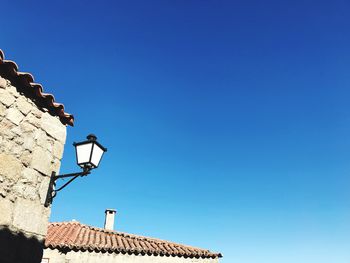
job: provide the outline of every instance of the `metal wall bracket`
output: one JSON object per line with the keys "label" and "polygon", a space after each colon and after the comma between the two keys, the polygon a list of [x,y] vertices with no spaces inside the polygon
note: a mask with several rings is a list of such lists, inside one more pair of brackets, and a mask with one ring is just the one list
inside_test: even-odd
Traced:
{"label": "metal wall bracket", "polygon": [[[78,177],[83,176],[90,174],[90,169],[85,169],[81,172],[68,174],[60,175],[56,175],[56,172],[52,172],[50,179],[49,186],[45,202],[44,206],[47,207],[51,204],[53,199],[57,194],[57,192],[63,189],[64,188],[74,180]],[[71,179],[59,188],[57,189],[55,189],[57,179],[68,178],[70,178],[71,176]]]}

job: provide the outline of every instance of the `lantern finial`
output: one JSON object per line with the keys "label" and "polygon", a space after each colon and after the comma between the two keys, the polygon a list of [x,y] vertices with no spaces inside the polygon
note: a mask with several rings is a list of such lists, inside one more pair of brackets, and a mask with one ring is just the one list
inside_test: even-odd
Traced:
{"label": "lantern finial", "polygon": [[89,134],[87,137],[88,140],[91,141],[96,141],[97,139],[96,135],[92,134]]}

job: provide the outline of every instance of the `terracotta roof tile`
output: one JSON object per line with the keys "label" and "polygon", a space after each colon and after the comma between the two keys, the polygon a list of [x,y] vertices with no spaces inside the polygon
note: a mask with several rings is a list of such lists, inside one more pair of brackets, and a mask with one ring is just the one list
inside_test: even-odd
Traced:
{"label": "terracotta roof tile", "polygon": [[7,79],[11,81],[12,85],[14,85],[20,93],[33,100],[39,107],[47,109],[50,114],[54,116],[58,116],[61,122],[65,125],[69,125],[73,126],[74,120],[73,115],[69,114],[64,111],[64,105],[56,102],[54,97],[52,94],[44,93],[42,85],[34,82],[34,77],[30,73],[20,72],[18,71],[18,67],[16,63],[10,60],[6,60],[3,52],[0,48],[0,76]]}
{"label": "terracotta roof tile", "polygon": [[125,233],[118,232],[92,227],[75,222],[63,222],[61,223],[53,223],[49,224],[48,231],[45,242],[45,246],[53,249],[86,250],[91,250],[107,252],[107,251],[119,253],[119,252],[132,254],[153,255],[180,256],[195,258],[217,258],[223,256],[219,253],[213,253],[208,250],[187,246],[153,238],[149,238]]}

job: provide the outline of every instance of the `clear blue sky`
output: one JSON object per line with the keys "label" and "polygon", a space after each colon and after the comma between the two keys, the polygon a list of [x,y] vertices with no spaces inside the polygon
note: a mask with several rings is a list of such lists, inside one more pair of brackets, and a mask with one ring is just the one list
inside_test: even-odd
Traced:
{"label": "clear blue sky", "polygon": [[8,59],[16,60],[21,70],[33,73],[35,79],[76,117],[75,128],[69,127],[61,173],[77,171],[72,143],[83,139],[92,131],[108,149],[100,168],[87,177],[75,182],[57,196],[52,209],[51,221],[77,220],[90,225],[103,226],[105,208],[117,209],[116,230],[166,239],[222,252],[224,256],[221,262],[258,263],[348,263],[350,259],[350,50],[350,1],[164,1],[32,1],[1,1],[1,22],[0,45]]}

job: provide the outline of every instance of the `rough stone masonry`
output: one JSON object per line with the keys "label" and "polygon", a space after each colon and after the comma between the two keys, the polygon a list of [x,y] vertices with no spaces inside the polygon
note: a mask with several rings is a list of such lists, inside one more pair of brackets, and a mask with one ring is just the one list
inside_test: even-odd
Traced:
{"label": "rough stone masonry", "polygon": [[24,241],[29,239],[33,243],[39,244],[35,249],[39,249],[47,232],[48,220],[50,213],[50,207],[44,207],[49,181],[52,171],[58,172],[66,138],[66,126],[62,124],[58,118],[49,114],[45,109],[39,109],[32,100],[19,93],[9,80],[0,77],[0,233],[0,239],[2,235],[10,242],[6,244],[0,244],[0,262],[38,262],[30,257],[31,251]]}

